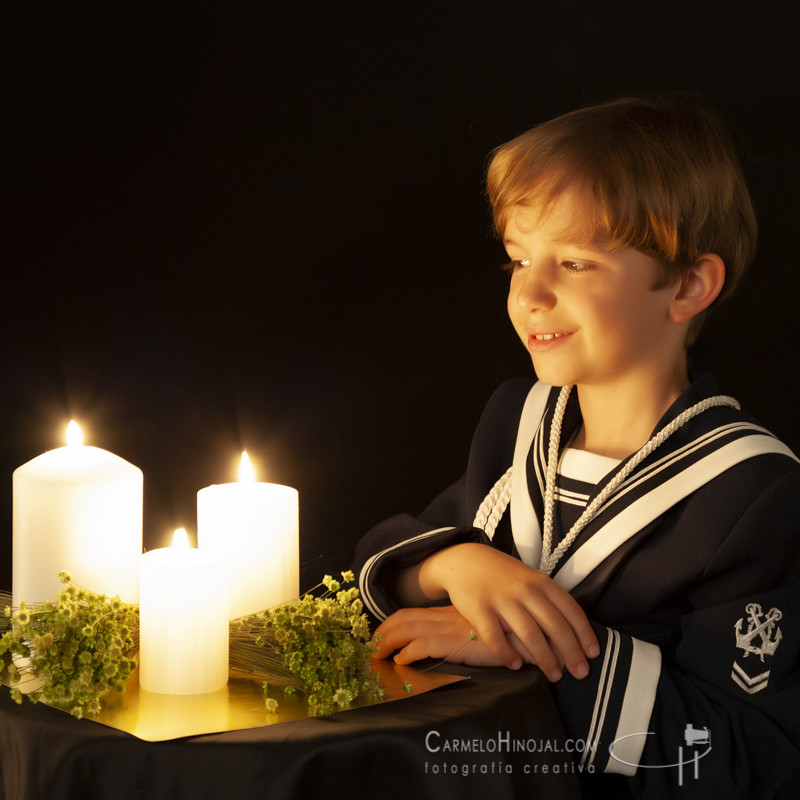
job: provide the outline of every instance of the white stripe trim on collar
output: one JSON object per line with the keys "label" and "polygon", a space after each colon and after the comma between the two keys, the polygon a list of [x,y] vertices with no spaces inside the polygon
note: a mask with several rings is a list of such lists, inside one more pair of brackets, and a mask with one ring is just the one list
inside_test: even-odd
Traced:
{"label": "white stripe trim on collar", "polygon": [[540,562],[542,550],[542,534],[529,491],[527,463],[530,447],[543,418],[551,387],[538,380],[531,389],[525,402],[520,418],[513,460],[512,483],[510,511],[513,537],[518,554],[523,562],[536,568]]}
{"label": "white stripe trim on collar", "polygon": [[759,455],[774,453],[783,454],[800,461],[788,447],[771,435],[754,434],[733,441],[692,464],[665,482],[655,486],[647,493],[620,511],[571,555],[553,574],[554,581],[568,591],[579,583],[617,548],[679,501],[721,473],[740,462]]}
{"label": "white stripe trim on collar", "polygon": [[[611,506],[624,498],[630,492],[651,479],[659,473],[729,434],[745,431],[750,435],[755,431],[773,440],[778,447],[782,448],[779,452],[786,451],[788,455],[796,458],[793,453],[789,450],[767,430],[759,426],[743,422],[738,422],[721,426],[710,431],[674,451],[668,453],[651,464],[634,471],[597,510],[597,516],[601,515]],[[773,452],[768,448],[763,452]]]}

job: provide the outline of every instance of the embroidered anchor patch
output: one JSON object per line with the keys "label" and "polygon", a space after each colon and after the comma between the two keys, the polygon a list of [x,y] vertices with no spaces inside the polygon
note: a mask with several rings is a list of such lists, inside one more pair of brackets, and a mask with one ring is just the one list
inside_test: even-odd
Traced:
{"label": "embroidered anchor patch", "polygon": [[[748,616],[746,624],[744,616],[735,623],[736,647],[744,651],[743,659],[753,654],[758,656],[763,664],[765,655],[773,656],[782,638],[782,631],[776,624],[782,617],[782,612],[776,608],[771,608],[765,615],[759,603],[750,603],[745,607]],[[734,661],[731,676],[732,680],[748,694],[754,694],[767,688],[770,669],[754,676],[749,675],[740,664]]]}

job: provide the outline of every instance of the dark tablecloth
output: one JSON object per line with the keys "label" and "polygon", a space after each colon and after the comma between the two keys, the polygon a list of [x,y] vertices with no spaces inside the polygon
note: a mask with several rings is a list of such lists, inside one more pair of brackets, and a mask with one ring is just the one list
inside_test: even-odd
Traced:
{"label": "dark tablecloth", "polygon": [[572,800],[579,797],[576,776],[548,685],[534,667],[515,672],[502,669],[463,669],[470,679],[415,697],[320,718],[311,718],[265,727],[152,743],[89,720],[79,720],[47,706],[13,703],[6,687],[0,687],[0,799],[8,800],[191,800],[319,798],[323,800],[373,798],[407,800],[539,798]]}

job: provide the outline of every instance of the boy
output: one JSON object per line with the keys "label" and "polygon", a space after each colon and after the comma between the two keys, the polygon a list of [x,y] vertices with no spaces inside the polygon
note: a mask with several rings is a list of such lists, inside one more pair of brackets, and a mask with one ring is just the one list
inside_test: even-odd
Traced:
{"label": "boy", "polygon": [[[379,655],[404,663],[452,654],[471,665],[537,665],[558,686],[555,693],[567,736],[589,742],[581,763],[599,772],[584,785],[587,795],[765,797],[795,796],[800,760],[800,672],[797,667],[800,602],[800,465],[792,452],[740,411],[735,401],[718,393],[710,375],[689,375],[686,353],[707,310],[734,289],[754,251],[756,228],[751,202],[726,129],[714,113],[684,101],[625,99],[577,111],[537,127],[496,150],[488,170],[488,190],[496,226],[510,258],[509,316],[530,354],[539,382],[509,381],[491,398],[475,433],[466,474],[416,519],[400,515],[376,527],[359,544],[355,560],[366,608],[380,621]],[[690,730],[709,736],[697,780],[677,784],[676,754]]]}

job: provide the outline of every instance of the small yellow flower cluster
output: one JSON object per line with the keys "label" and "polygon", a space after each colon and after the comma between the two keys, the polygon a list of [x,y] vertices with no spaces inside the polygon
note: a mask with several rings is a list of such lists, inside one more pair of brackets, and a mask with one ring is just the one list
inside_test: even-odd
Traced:
{"label": "small yellow flower cluster", "polygon": [[275,712],[278,702],[268,694],[274,688],[281,688],[286,694],[298,691],[305,695],[311,715],[320,716],[349,707],[359,698],[366,698],[373,703],[384,696],[377,677],[369,668],[369,659],[376,649],[372,643],[369,626],[358,590],[354,587],[343,590],[342,583],[353,582],[353,573],[342,572],[342,582],[327,574],[316,589],[324,587],[325,591],[321,597],[308,593],[298,600],[275,607],[260,614],[234,621],[231,631],[231,666],[250,675],[263,675],[269,679],[264,688],[267,711]]}
{"label": "small yellow flower cluster", "polygon": [[0,656],[7,654],[21,656],[29,661],[21,668],[9,658],[0,675],[12,685],[12,697],[19,703],[24,696],[18,687],[25,679],[32,677],[41,682],[41,687],[25,695],[33,702],[40,700],[64,706],[76,717],[96,714],[100,710],[102,698],[110,691],[124,692],[126,682],[137,665],[134,657],[138,636],[138,610],[136,606],[125,604],[117,598],[109,599],[72,584],[69,573],[61,572],[58,577],[66,586],[57,594],[57,603],[47,602],[29,608],[23,600],[15,612],[6,607],[5,615],[11,619],[10,628],[0,638]]}

